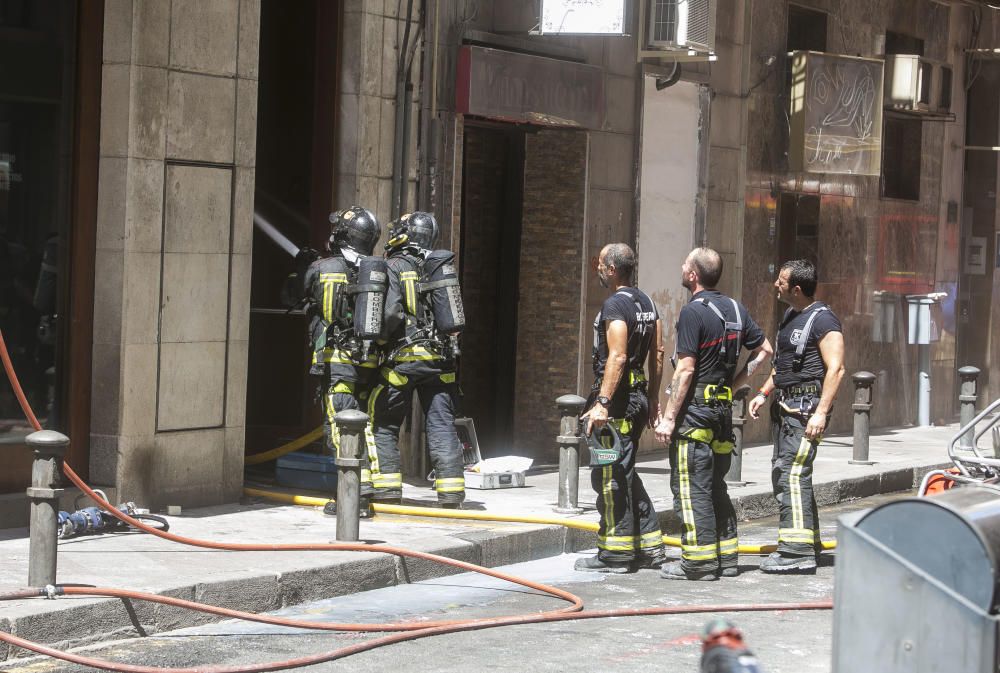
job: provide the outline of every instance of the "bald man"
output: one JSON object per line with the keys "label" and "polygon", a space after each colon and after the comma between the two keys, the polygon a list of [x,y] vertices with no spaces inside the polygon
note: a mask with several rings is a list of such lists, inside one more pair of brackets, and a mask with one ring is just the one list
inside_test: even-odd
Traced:
{"label": "bald man", "polygon": [[[656,428],[657,439],[669,444],[670,484],[674,499],[674,509],[683,524],[681,560],[662,565],[661,576],[665,579],[711,580],[738,575],[738,543],[736,514],[724,479],[731,463],[734,443],[732,428],[732,391],[743,384],[749,373],[772,355],[772,349],[763,332],[742,304],[715,289],[722,275],[723,261],[715,250],[705,247],[693,249],[681,266],[681,283],[693,295],[678,317],[673,361],[675,371],[669,390],[670,397]],[[742,370],[737,366],[741,349],[751,350],[752,361]]]}

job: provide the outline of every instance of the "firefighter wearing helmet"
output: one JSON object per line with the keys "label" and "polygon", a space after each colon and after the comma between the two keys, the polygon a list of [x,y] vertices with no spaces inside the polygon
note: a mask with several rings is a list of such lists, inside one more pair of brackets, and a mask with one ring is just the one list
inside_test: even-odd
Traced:
{"label": "firefighter wearing helmet", "polygon": [[440,506],[458,509],[465,498],[462,449],[454,424],[458,399],[456,375],[457,338],[465,323],[461,294],[452,251],[434,249],[439,230],[433,214],[415,211],[391,223],[386,251],[388,281],[384,317],[384,359],[378,380],[368,400],[369,416],[373,423],[377,456],[372,459],[372,474],[376,501],[400,502],[402,494],[402,479],[398,439],[401,425],[410,412],[414,390],[418,394],[425,413],[425,428],[428,448],[435,473],[434,487]]}
{"label": "firefighter wearing helmet", "polygon": [[[339,446],[339,432],[333,420],[336,413],[348,409],[363,409],[375,379],[378,366],[378,349],[374,342],[381,333],[382,309],[386,286],[385,260],[371,256],[380,234],[380,225],[372,212],[360,206],[354,206],[330,215],[331,231],[327,246],[329,256],[312,262],[304,273],[303,281],[310,318],[309,332],[313,355],[310,373],[319,377],[324,411],[325,448],[335,456]],[[361,477],[362,514],[366,513],[373,490],[370,470],[365,465]],[[365,432],[367,448],[373,452],[374,443],[370,424]]]}

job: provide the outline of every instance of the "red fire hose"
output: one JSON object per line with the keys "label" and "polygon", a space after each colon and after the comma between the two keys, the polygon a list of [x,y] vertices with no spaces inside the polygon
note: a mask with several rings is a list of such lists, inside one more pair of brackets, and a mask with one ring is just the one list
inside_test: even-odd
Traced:
{"label": "red fire hose", "polygon": [[[41,654],[89,667],[128,673],[253,673],[288,669],[334,660],[394,643],[442,634],[512,625],[610,617],[754,611],[821,610],[832,609],[832,602],[680,606],[594,611],[583,611],[583,600],[570,592],[473,564],[433,554],[388,546],[351,543],[299,544],[230,544],[184,537],[154,528],[122,512],[95,493],[65,462],[64,472],[69,480],[111,515],[133,527],[166,540],[196,547],[233,551],[349,551],[385,553],[435,562],[514,583],[566,601],[569,605],[558,609],[525,615],[467,620],[444,620],[417,623],[355,624],[314,622],[243,612],[160,595],[122,589],[60,586],[55,588],[55,595],[100,596],[148,601],[226,617],[290,627],[331,631],[372,632],[396,632],[389,635],[329,651],[279,662],[226,667],[168,668],[123,664],[79,655],[55,649],[0,631],[0,641]],[[42,429],[27,400],[16,376],[0,331],[0,359],[27,420],[37,431]],[[0,595],[0,601],[49,596],[48,589],[32,588]]]}

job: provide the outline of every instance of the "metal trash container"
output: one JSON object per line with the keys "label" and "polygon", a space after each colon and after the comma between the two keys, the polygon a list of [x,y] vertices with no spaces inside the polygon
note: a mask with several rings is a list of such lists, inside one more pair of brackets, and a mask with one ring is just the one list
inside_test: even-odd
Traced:
{"label": "metal trash container", "polygon": [[836,568],[833,657],[835,673],[877,670],[881,673],[996,672],[1000,663],[998,634],[1000,601],[1000,491],[981,485],[965,485],[928,498],[909,498],[891,502],[870,510],[841,517]]}

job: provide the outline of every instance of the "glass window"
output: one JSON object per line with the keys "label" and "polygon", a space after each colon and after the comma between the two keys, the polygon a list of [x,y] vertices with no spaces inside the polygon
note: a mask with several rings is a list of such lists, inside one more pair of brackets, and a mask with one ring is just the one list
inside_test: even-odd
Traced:
{"label": "glass window", "polygon": [[[44,427],[61,428],[62,319],[66,312],[66,258],[70,216],[70,177],[73,157],[74,87],[76,49],[76,3],[53,0],[0,0],[0,85],[0,325],[14,365],[29,402]],[[20,443],[30,429],[6,379],[0,383],[0,446]],[[0,492],[7,490],[4,477],[0,477]]]}

